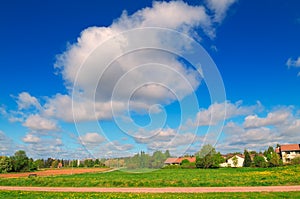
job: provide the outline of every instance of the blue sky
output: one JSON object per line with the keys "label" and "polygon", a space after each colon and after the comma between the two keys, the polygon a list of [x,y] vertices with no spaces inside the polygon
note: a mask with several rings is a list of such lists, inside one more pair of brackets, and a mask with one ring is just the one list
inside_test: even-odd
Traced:
{"label": "blue sky", "polygon": [[[247,1],[243,0],[167,1],[139,1],[132,3],[125,1],[87,1],[83,2],[63,1],[44,1],[2,1],[0,8],[0,64],[0,155],[10,155],[20,149],[26,150],[31,157],[81,158],[90,157],[110,157],[131,155],[141,150],[149,152],[169,149],[173,155],[192,154],[200,149],[203,144],[212,143],[221,153],[248,150],[263,150],[270,145],[300,142],[300,97],[299,93],[300,73],[300,12],[300,2],[295,0],[259,0]],[[197,54],[200,44],[214,62],[209,62],[205,54]],[[193,64],[188,58],[190,56],[202,65]],[[185,40],[186,36],[193,40]],[[173,52],[181,53],[181,57]]]}

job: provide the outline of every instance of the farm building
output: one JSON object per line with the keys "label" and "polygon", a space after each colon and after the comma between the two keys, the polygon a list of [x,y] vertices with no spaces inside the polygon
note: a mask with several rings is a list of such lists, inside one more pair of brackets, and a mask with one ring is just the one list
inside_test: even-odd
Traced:
{"label": "farm building", "polygon": [[182,161],[184,160],[188,160],[190,162],[196,162],[196,157],[181,157],[177,158],[169,158],[163,163],[167,166],[168,165],[181,165]]}

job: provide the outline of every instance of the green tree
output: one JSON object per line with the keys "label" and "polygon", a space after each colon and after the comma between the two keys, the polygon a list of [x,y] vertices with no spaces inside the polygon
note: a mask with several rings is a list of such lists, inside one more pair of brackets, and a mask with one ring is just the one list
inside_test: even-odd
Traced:
{"label": "green tree", "polygon": [[243,167],[250,167],[252,163],[252,161],[249,153],[245,148],[244,152],[244,156],[245,158],[243,163]]}
{"label": "green tree", "polygon": [[283,164],[281,159],[279,155],[278,154],[274,152],[274,153],[271,154],[270,159],[268,162],[270,167],[282,166],[281,165]]}
{"label": "green tree", "polygon": [[98,159],[95,160],[95,165],[101,166],[100,165],[100,160]]}
{"label": "green tree", "polygon": [[199,168],[218,168],[220,163],[224,162],[224,160],[220,153],[217,153],[214,147],[208,144],[209,145],[204,145],[198,153],[196,153],[196,167]]}
{"label": "green tree", "polygon": [[166,150],[164,156],[165,154],[165,158],[167,158],[171,157],[171,155],[169,151],[170,150]]}
{"label": "green tree", "polygon": [[38,159],[34,161],[37,166],[37,169],[40,169],[45,167],[45,164],[43,159]]}
{"label": "green tree", "polygon": [[38,166],[32,158],[30,158],[28,162],[29,167],[28,165],[30,171],[36,171],[38,168]]}
{"label": "green tree", "polygon": [[13,170],[16,172],[24,171],[28,171],[29,169],[29,160],[27,156],[25,151],[21,150],[20,150],[16,152],[15,152],[14,156],[11,157],[13,166]]}
{"label": "green tree", "polygon": [[232,158],[232,159],[234,167],[237,167],[238,163],[238,159],[236,155]]}
{"label": "green tree", "polygon": [[56,160],[52,161],[51,166],[51,168],[57,168],[59,163],[59,160],[55,159]]}
{"label": "green tree", "polygon": [[254,156],[253,164],[254,162],[254,166],[259,167],[263,167],[263,168],[267,167],[267,163],[264,157],[261,156],[257,154]]}
{"label": "green tree", "polygon": [[84,161],[84,166],[87,167],[94,167],[95,163],[92,159],[87,159],[85,160]]}
{"label": "green tree", "polygon": [[12,171],[13,167],[11,159],[9,157],[3,156],[4,157],[0,157],[0,173],[6,173]]}
{"label": "green tree", "polygon": [[150,156],[150,163],[149,167],[152,168],[159,168],[163,167],[164,162],[168,157],[169,155],[167,151],[164,153],[163,153],[160,151],[155,151],[152,156],[151,158]]}
{"label": "green tree", "polygon": [[272,154],[276,153],[275,152],[273,147],[271,146],[270,145],[266,151],[264,151],[263,155],[264,153],[264,155],[267,159],[267,161],[270,161],[271,159]]}
{"label": "green tree", "polygon": [[45,166],[46,168],[50,168],[52,165],[53,160],[54,161],[52,158],[48,158],[45,162]]}

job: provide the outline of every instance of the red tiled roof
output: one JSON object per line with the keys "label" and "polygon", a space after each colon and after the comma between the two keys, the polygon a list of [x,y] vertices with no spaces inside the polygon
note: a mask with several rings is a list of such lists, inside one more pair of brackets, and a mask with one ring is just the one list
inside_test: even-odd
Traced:
{"label": "red tiled roof", "polygon": [[280,153],[280,151],[279,147],[277,148],[275,148],[275,153]]}
{"label": "red tiled roof", "polygon": [[168,164],[179,164],[182,162],[178,160],[180,159],[178,158],[167,158],[167,160],[163,163]]}
{"label": "red tiled roof", "polygon": [[281,145],[280,148],[281,146],[281,151],[300,151],[300,145],[298,144],[290,144],[286,145]]}
{"label": "red tiled roof", "polygon": [[196,157],[182,157],[178,159],[182,160],[180,161],[182,162],[184,160],[188,160],[190,162],[196,162]]}
{"label": "red tiled roof", "polygon": [[169,158],[163,163],[168,164],[181,164],[182,161],[186,159],[187,160],[190,162],[196,162],[196,157],[180,157],[178,158]]}

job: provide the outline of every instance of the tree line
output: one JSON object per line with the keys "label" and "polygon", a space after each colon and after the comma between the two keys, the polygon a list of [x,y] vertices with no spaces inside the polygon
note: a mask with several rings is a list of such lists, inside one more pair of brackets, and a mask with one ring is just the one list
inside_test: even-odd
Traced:
{"label": "tree line", "polygon": [[74,160],[54,159],[53,158],[41,159],[34,160],[31,158],[27,157],[26,152],[22,150],[20,150],[15,152],[13,156],[7,157],[9,156],[0,156],[0,173],[17,172],[22,172],[35,171],[39,169],[48,168],[74,167],[105,167],[104,160],[102,159],[94,159],[96,160],[91,159],[87,159],[83,161]]}
{"label": "tree line", "polygon": [[154,169],[161,168],[164,166],[164,163],[167,158],[171,157],[169,150],[164,151],[166,152],[156,151],[152,153],[154,154],[150,155],[148,154],[143,151],[134,155],[133,157],[129,157],[125,158],[125,164],[128,169],[146,168],[150,168]]}

